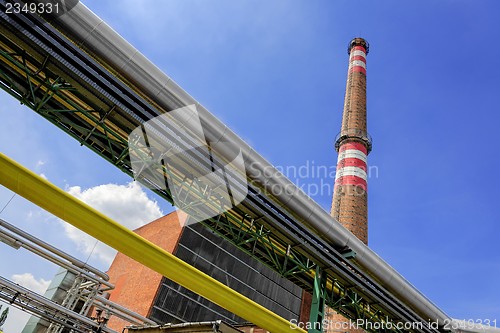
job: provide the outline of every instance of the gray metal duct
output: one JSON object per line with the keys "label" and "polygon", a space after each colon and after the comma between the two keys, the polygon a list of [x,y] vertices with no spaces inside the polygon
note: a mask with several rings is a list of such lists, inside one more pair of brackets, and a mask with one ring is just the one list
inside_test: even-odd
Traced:
{"label": "gray metal duct", "polygon": [[[113,289],[114,285],[108,282],[109,280],[109,276],[103,272],[62,251],[22,230],[16,227],[2,219],[0,219],[0,238],[4,238],[9,245],[16,248],[23,247],[32,252],[66,269],[75,274],[81,274],[90,280],[108,286],[106,290]],[[2,230],[3,227],[7,230]]]}
{"label": "gray metal duct", "polygon": [[[10,291],[16,293],[10,297],[6,297],[3,299],[18,307],[20,307],[38,316],[46,318],[50,321],[54,321],[64,325],[67,325],[62,318],[61,320],[53,319],[59,314],[64,314],[66,318],[76,320],[79,324],[83,324],[91,328],[98,328],[99,324],[86,317],[76,313],[42,296],[1,277],[0,278],[0,296],[7,296]],[[116,333],[115,331],[103,326],[103,332]],[[69,328],[73,327],[70,323]]]}
{"label": "gray metal duct", "polygon": [[[188,105],[195,104],[207,135],[213,142],[225,141],[233,144],[240,149],[244,156],[247,168],[247,175],[252,184],[257,184],[279,206],[303,223],[322,238],[338,248],[348,247],[356,253],[355,262],[371,276],[396,296],[428,320],[438,320],[442,325],[452,319],[430,301],[394,269],[335,220],[315,202],[219,120],[207,110],[143,55],[83,4],[79,3],[69,12],[49,22],[70,38],[77,45],[96,58],[104,62],[105,67],[132,85],[148,99],[165,110],[172,110]],[[232,152],[225,150],[221,145],[216,153],[227,160],[231,160]],[[273,193],[273,189],[283,189],[278,193]]]}

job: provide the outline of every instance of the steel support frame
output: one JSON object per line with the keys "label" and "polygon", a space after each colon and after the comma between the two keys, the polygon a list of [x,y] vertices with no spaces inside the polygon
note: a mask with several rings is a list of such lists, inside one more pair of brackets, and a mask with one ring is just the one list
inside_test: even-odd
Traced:
{"label": "steel support frame", "polygon": [[[77,138],[82,145],[93,146],[88,144],[91,137],[98,137],[107,143],[108,152],[111,152],[110,161],[115,164],[120,158],[128,153],[128,142],[119,134],[105,124],[106,118],[114,111],[114,107],[106,111],[89,108],[83,108],[74,101],[75,96],[67,96],[76,89],[60,77],[55,76],[47,70],[46,63],[51,58],[47,55],[43,63],[37,64],[35,59],[30,58],[26,51],[17,49],[14,53],[0,50],[0,56],[5,64],[17,71],[20,75],[24,74],[25,91],[15,84],[7,72],[0,68],[0,75],[4,84],[2,86],[4,90],[8,87],[8,92],[22,103],[42,116],[65,130],[74,129],[81,133]],[[79,114],[79,118],[86,120],[87,127],[59,115],[65,113]],[[114,153],[119,146],[119,154]],[[60,105],[59,109],[55,105]]]}
{"label": "steel support frame", "polygon": [[[2,278],[0,278],[0,299],[18,308],[28,312],[36,316],[44,319],[62,328],[65,328],[74,332],[85,333],[91,331],[98,326],[94,323],[84,322],[79,320],[78,316],[71,316],[67,313],[61,311],[48,305],[53,302],[39,295],[33,297],[32,293],[19,286],[17,286],[13,283]],[[103,332],[115,332],[107,328]],[[40,301],[40,299],[45,299],[45,302]],[[55,304],[56,307],[61,305]]]}
{"label": "steel support frame", "polygon": [[[67,292],[66,296],[61,303],[62,306],[83,316],[87,316],[89,311],[95,300],[95,297],[98,295],[101,284],[95,282],[87,279],[82,275],[76,276],[71,287]],[[63,332],[65,328],[63,325],[56,323],[51,323],[46,333],[59,333]],[[62,317],[61,320],[65,320]]]}
{"label": "steel support frame", "polygon": [[326,290],[326,274],[318,267],[316,267],[312,297],[312,302],[310,312],[310,320],[309,318],[310,328],[308,329],[308,333],[322,333],[325,316]]}

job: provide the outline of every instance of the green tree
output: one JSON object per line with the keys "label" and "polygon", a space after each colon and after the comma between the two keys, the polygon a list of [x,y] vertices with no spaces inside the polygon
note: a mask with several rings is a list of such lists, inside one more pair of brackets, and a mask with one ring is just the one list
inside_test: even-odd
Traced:
{"label": "green tree", "polygon": [[[7,308],[1,313],[0,318],[0,333],[4,332],[3,331],[3,327],[2,327],[6,320],[8,315],[9,309],[10,308]],[[2,308],[2,305],[0,305],[0,312]]]}

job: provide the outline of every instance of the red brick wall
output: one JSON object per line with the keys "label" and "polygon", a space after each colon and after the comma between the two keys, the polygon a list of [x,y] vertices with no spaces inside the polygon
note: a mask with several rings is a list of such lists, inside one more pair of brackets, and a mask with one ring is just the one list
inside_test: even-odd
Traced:
{"label": "red brick wall", "polygon": [[302,296],[301,305],[300,309],[299,322],[304,323],[308,322],[310,319],[310,313],[312,302],[312,296],[309,292],[305,291],[302,291]]}
{"label": "red brick wall", "polygon": [[[118,253],[115,258],[107,273],[110,277],[110,282],[115,284],[115,289],[110,292],[110,300],[123,306],[144,316],[148,315],[162,279],[162,275],[129,258],[121,253]],[[165,216],[139,228],[133,231],[167,251],[172,253],[177,245],[182,229],[178,219],[177,213],[173,212]],[[107,326],[112,329],[121,332],[124,327],[131,324],[125,321],[112,316]]]}
{"label": "red brick wall", "polygon": [[366,102],[366,74],[355,72],[349,74],[346,89],[344,108],[341,131],[343,132],[355,129],[363,131],[367,131]]}
{"label": "red brick wall", "polygon": [[353,233],[356,237],[366,244],[368,243],[368,223],[367,216],[368,212],[367,203],[367,193],[362,188],[351,185],[345,185],[336,187],[336,191],[332,202],[331,215],[347,229]]}

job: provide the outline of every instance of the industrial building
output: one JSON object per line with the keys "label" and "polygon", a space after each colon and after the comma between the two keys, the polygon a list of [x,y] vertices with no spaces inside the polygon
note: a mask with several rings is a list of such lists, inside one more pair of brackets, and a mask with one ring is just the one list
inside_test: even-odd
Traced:
{"label": "industrial building", "polygon": [[[60,263],[63,268],[46,298],[0,278],[0,298],[41,318],[28,329],[35,332],[44,319],[49,327],[40,329],[51,332],[118,332],[128,325],[130,332],[281,332],[320,333],[324,319],[344,322],[349,319],[360,319],[379,324],[437,322],[438,327],[424,326],[417,331],[426,333],[459,332],[444,326],[451,318],[422,294],[368,246],[367,195],[367,158],[372,146],[366,123],[366,57],[370,48],[363,38],[355,38],[348,44],[349,64],[341,130],[335,141],[338,158],[331,212],[327,212],[245,142],[85,6],[78,2],[63,16],[25,12],[5,14],[6,2],[0,0],[0,42],[1,88],[125,173],[136,178],[170,203],[176,203],[175,195],[179,196],[178,183],[188,199],[181,208],[190,216],[201,216],[208,208],[218,212],[195,224],[184,224],[186,215],[173,213],[132,231],[73,197],[47,180],[0,153],[0,184],[120,252],[106,275],[21,232],[2,232],[2,240],[15,248],[26,245],[46,258]],[[172,114],[186,107],[196,113],[207,147],[192,150],[195,133],[186,123],[155,134],[181,151],[191,151],[184,159],[163,161],[168,151],[154,151],[146,137],[145,124],[159,117],[175,122]],[[241,177],[224,167],[233,161],[235,149],[250,166]],[[202,189],[192,174],[203,175],[223,169],[223,182],[205,184]],[[235,205],[230,189],[243,189],[248,195]],[[143,163],[151,173],[135,173],[134,161]],[[231,204],[220,200],[220,189],[225,185]],[[312,328],[295,325],[292,321],[314,323]],[[275,193],[275,187],[288,190]],[[138,139],[134,131],[145,134]],[[89,281],[79,280],[82,275]]]}

